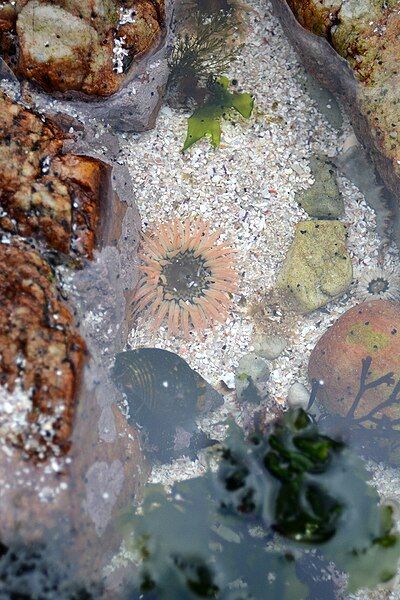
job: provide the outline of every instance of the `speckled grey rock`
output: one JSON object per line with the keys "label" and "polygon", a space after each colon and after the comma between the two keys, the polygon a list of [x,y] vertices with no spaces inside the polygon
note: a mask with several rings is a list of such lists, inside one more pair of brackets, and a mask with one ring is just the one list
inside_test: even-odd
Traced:
{"label": "speckled grey rock", "polygon": [[315,180],[310,188],[301,191],[296,195],[296,199],[299,205],[312,217],[319,218],[334,219],[340,217],[344,212],[344,203],[339,190],[336,178],[336,167],[329,159],[323,156],[313,156],[310,160],[310,169]]}
{"label": "speckled grey rock", "polygon": [[257,334],[253,341],[254,352],[259,356],[265,358],[269,360],[273,360],[280,356],[283,351],[287,345],[287,341],[281,336],[275,335]]}
{"label": "speckled grey rock", "polygon": [[304,409],[307,409],[310,396],[310,393],[304,385],[296,381],[290,388],[288,392],[287,400],[289,407],[300,407]]}
{"label": "speckled grey rock", "polygon": [[255,353],[250,353],[243,356],[239,363],[235,377],[235,385],[238,398],[251,402],[258,402],[266,396],[266,384],[270,375],[270,370],[266,361]]}

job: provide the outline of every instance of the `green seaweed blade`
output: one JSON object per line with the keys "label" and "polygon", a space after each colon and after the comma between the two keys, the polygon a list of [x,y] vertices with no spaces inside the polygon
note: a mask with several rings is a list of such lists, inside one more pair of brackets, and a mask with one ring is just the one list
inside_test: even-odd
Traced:
{"label": "green seaweed blade", "polygon": [[187,150],[198,141],[206,137],[210,137],[212,146],[216,148],[220,145],[221,135],[221,118],[225,117],[226,113],[232,109],[236,110],[242,116],[247,119],[251,116],[254,104],[254,100],[250,93],[232,93],[228,91],[229,80],[225,77],[220,77],[215,83],[212,88],[210,96],[203,105],[198,107],[188,119],[188,129],[182,152]]}

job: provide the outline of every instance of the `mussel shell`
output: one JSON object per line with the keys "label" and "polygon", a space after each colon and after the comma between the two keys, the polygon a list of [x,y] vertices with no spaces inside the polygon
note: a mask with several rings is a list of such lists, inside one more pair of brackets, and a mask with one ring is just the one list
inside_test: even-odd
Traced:
{"label": "mussel shell", "polygon": [[[199,436],[196,418],[223,404],[223,398],[195,371],[180,357],[172,352],[155,348],[140,348],[117,354],[113,371],[113,378],[120,390],[124,393],[129,406],[129,419],[144,429],[149,444],[159,457],[166,458],[186,453],[192,441],[202,439],[204,444],[204,436]],[[182,444],[183,432],[188,433],[188,442]]]}

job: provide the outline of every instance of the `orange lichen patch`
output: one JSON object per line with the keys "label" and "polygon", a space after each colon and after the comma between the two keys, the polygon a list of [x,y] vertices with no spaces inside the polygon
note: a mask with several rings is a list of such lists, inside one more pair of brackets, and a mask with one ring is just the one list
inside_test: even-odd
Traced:
{"label": "orange lichen patch", "polygon": [[142,252],[140,256],[142,260],[141,270],[143,274],[135,299],[137,313],[146,308],[154,318],[151,326],[154,330],[160,327],[163,322],[167,321],[169,335],[181,335],[188,337],[192,329],[202,330],[211,325],[213,321],[225,322],[231,302],[231,294],[237,290],[237,275],[234,269],[233,255],[235,251],[227,246],[218,242],[221,234],[221,230],[210,232],[210,225],[198,219],[193,222],[187,219],[184,224],[175,220],[154,227],[150,232],[143,235]]}

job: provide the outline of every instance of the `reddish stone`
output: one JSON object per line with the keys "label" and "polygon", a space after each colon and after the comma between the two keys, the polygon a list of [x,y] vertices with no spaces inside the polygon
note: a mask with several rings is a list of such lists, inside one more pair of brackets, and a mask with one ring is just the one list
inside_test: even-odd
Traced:
{"label": "reddish stone", "polygon": [[75,405],[86,354],[86,346],[73,324],[72,314],[58,294],[50,267],[29,244],[15,241],[11,243],[0,243],[0,381],[11,393],[18,384],[30,395],[32,406],[26,430],[20,434],[17,445],[31,454],[44,458],[50,453],[66,452],[69,448],[75,410]]}
{"label": "reddish stone", "polygon": [[91,260],[96,243],[96,236],[100,220],[100,207],[102,195],[102,182],[107,172],[107,167],[99,161],[92,158],[61,153],[66,134],[54,123],[45,119],[0,93],[0,228],[10,233],[45,240],[49,247],[68,255],[85,256]]}
{"label": "reddish stone", "polygon": [[[366,390],[354,416],[358,418],[367,414],[389,397],[394,386],[400,378],[400,304],[382,300],[360,303],[342,315],[336,322],[319,340],[311,355],[309,363],[309,380],[321,380],[325,383],[318,392],[318,397],[331,412],[344,416],[348,414],[359,389],[362,364],[363,359],[371,357],[371,364],[367,380],[369,382],[385,375],[389,372],[393,372],[393,383],[382,385]],[[400,418],[400,404],[388,408],[382,413],[393,418]],[[381,416],[378,412],[377,417]]]}

